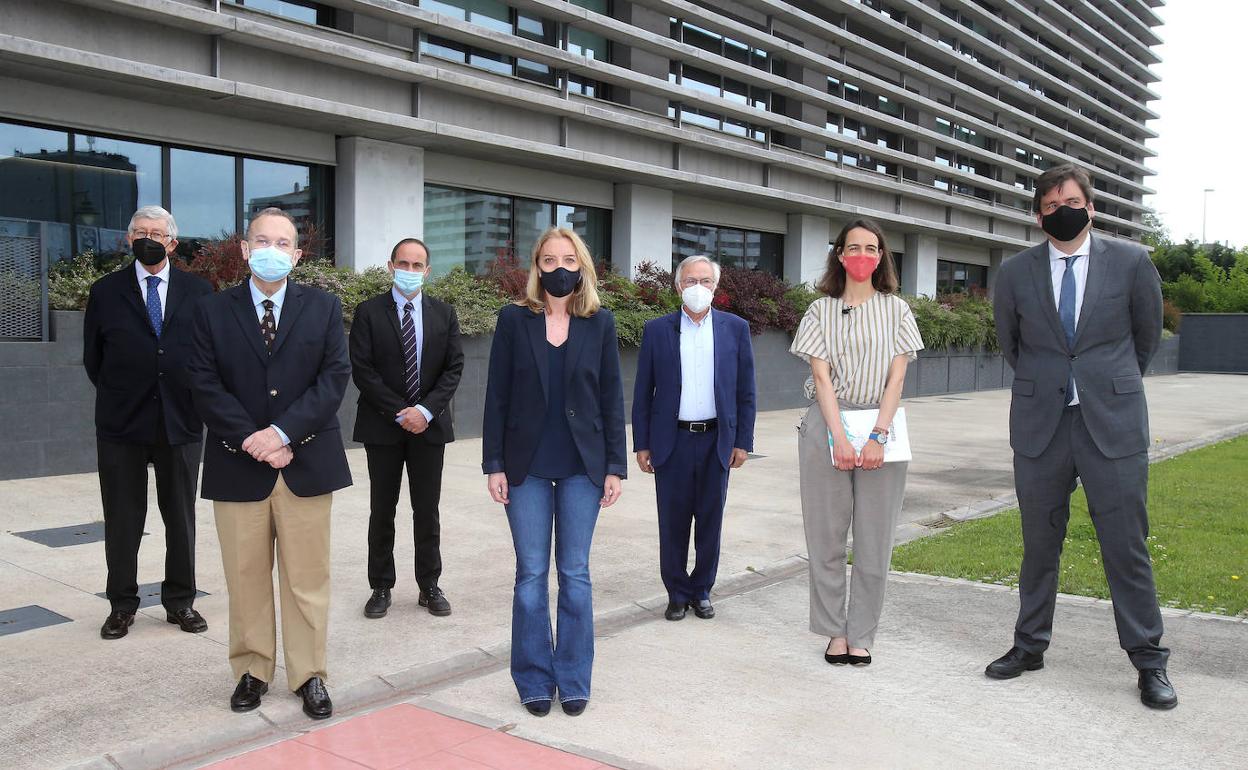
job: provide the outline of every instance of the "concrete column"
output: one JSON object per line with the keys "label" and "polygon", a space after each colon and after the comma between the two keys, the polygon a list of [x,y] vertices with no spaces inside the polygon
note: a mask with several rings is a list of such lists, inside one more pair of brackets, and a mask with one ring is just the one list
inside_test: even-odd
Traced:
{"label": "concrete column", "polygon": [[792,284],[813,284],[819,280],[826,266],[830,236],[830,222],[827,218],[804,214],[789,214],[787,218],[787,231],[784,244],[783,271],[784,280]]}
{"label": "concrete column", "polygon": [[[670,69],[670,59],[640,48],[615,44],[611,48],[611,62],[636,72],[667,81]],[[638,3],[622,1],[612,4],[614,18],[666,38],[670,33],[669,14],[648,8]],[[635,89],[626,89],[613,84],[616,102],[665,117],[668,109],[668,96]]]}
{"label": "concrete column", "polygon": [[612,264],[615,271],[630,278],[635,277],[637,267],[643,262],[650,261],[670,270],[672,259],[672,229],[673,193],[669,190],[634,184],[615,184],[614,189],[614,206],[612,226]]}
{"label": "concrete column", "polygon": [[345,137],[337,140],[336,197],[336,264],[360,271],[372,266],[384,265],[394,244],[405,237],[423,237],[424,149],[361,137]]}
{"label": "concrete column", "polygon": [[905,237],[905,246],[902,271],[902,293],[910,295],[934,297],[936,293],[936,283],[938,248],[938,239],[934,236],[908,233]]}
{"label": "concrete column", "polygon": [[999,269],[1007,254],[1006,250],[1001,248],[994,248],[989,250],[990,260],[987,277],[988,285],[988,294],[989,298],[993,298],[995,291],[995,284]]}

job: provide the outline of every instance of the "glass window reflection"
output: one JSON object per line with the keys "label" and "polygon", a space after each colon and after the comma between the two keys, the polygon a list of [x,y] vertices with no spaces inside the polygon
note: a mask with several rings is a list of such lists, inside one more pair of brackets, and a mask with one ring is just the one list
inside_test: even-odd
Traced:
{"label": "glass window reflection", "polygon": [[301,242],[305,241],[314,228],[317,218],[318,204],[312,183],[310,167],[306,165],[248,159],[243,160],[243,228],[245,229],[256,213],[267,208],[277,208],[287,212],[295,219]]}
{"label": "glass window reflection", "polygon": [[235,191],[235,158],[225,155],[173,148],[170,153],[170,209],[179,224],[179,240],[223,238],[236,231]]}
{"label": "glass window reflection", "polygon": [[42,225],[48,222],[50,243],[49,259],[58,259],[70,256],[72,247],[69,224],[71,220],[72,176],[67,132],[12,124],[0,123],[0,229],[7,234],[37,236]]}
{"label": "glass window reflection", "polygon": [[74,135],[74,174],[73,217],[76,225],[79,251],[90,249],[100,252],[124,251],[126,230],[133,212],[142,205],[161,205],[162,159],[159,145],[126,141],[88,135]]}
{"label": "glass window reflection", "polygon": [[782,278],[783,252],[783,236],[779,234],[677,221],[673,225],[673,268],[686,257],[702,254],[710,256],[725,267],[736,267],[767,272]]}

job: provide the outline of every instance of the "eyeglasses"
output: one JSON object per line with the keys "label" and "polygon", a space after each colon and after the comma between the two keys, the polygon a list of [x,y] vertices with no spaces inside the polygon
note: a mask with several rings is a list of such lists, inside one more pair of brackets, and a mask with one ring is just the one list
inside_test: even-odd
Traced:
{"label": "eyeglasses", "polygon": [[251,245],[256,248],[266,248],[272,246],[284,251],[289,251],[293,246],[292,240],[282,238],[275,241],[270,241],[267,237],[259,236],[250,241]]}
{"label": "eyeglasses", "polygon": [[700,285],[709,289],[713,289],[716,284],[714,278],[707,277],[701,279],[685,278],[680,281],[680,286],[683,288],[689,288],[696,285]]}
{"label": "eyeglasses", "polygon": [[1078,209],[1085,208],[1087,204],[1082,197],[1072,197],[1060,202],[1056,201],[1052,201],[1046,204],[1041,207],[1041,214],[1046,215],[1051,214],[1057,210],[1060,206],[1064,205],[1074,209]]}
{"label": "eyeglasses", "polygon": [[157,241],[163,243],[167,243],[172,236],[159,231],[150,231],[141,229],[131,230],[131,234],[134,239],[141,239],[145,238]]}
{"label": "eyeglasses", "polygon": [[868,245],[864,246],[857,244],[851,244],[843,247],[843,253],[850,255],[854,255],[865,254],[869,256],[876,256],[880,253],[878,247],[874,245]]}

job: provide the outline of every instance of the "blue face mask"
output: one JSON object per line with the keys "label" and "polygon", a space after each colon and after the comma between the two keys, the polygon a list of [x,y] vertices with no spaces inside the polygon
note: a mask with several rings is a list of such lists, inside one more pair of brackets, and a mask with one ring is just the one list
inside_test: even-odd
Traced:
{"label": "blue face mask", "polygon": [[396,288],[404,295],[412,295],[421,290],[425,276],[424,272],[409,271],[396,268],[393,272],[393,281]]}
{"label": "blue face mask", "polygon": [[273,246],[250,250],[249,262],[250,270],[255,277],[267,282],[277,282],[285,278],[291,271],[293,267],[291,255]]}

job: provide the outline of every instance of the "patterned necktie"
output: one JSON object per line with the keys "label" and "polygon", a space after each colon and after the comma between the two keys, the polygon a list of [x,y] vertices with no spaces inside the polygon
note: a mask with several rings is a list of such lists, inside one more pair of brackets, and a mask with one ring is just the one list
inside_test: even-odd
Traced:
{"label": "patterned necktie", "polygon": [[162,278],[158,276],[147,276],[147,286],[146,309],[149,320],[158,339],[162,335],[163,325],[163,313],[158,288]]}
{"label": "patterned necktie", "polygon": [[[1080,255],[1072,255],[1063,258],[1067,264],[1062,277],[1060,294],[1058,306],[1059,315],[1066,337],[1069,349],[1073,350],[1076,331],[1076,281],[1074,266]],[[1066,393],[1068,405],[1073,399],[1074,391],[1073,365],[1068,375],[1068,381]]]}
{"label": "patterned necktie", "polygon": [[406,392],[409,406],[413,406],[418,402],[419,390],[419,376],[418,355],[415,330],[412,316],[413,304],[408,301],[403,308],[403,315],[401,327],[401,338],[405,362],[405,378]]}
{"label": "patterned necktie", "polygon": [[275,304],[271,299],[266,299],[261,302],[264,309],[264,313],[260,323],[260,331],[266,347],[266,351],[271,355],[274,341],[276,336],[276,322],[273,310]]}

